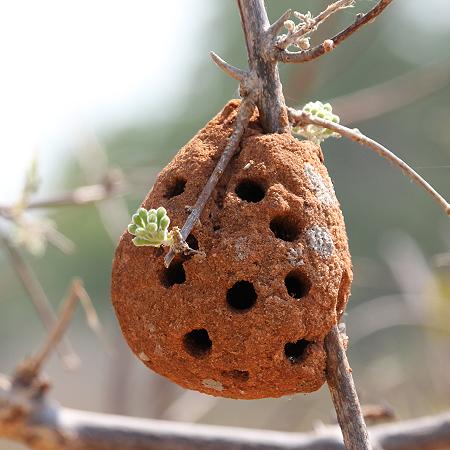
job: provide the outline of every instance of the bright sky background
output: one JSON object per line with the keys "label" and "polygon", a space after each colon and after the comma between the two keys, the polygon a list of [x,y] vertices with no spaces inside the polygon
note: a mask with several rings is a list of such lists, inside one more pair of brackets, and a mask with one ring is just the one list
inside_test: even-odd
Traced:
{"label": "bright sky background", "polygon": [[[55,151],[63,151],[65,142],[70,142],[71,136],[84,129],[97,131],[132,119],[144,111],[147,115],[151,113],[151,105],[161,103],[166,96],[175,96],[182,74],[172,68],[173,62],[166,55],[168,49],[178,49],[178,65],[193,57],[189,54],[209,13],[205,0],[177,0],[178,7],[168,11],[164,7],[165,2],[149,0],[0,0],[0,202],[11,201],[17,194],[27,165],[34,151],[38,151],[44,170],[48,170],[52,160],[61,158],[51,158]],[[170,33],[170,28],[181,31]],[[189,19],[189,31],[185,28]]]}

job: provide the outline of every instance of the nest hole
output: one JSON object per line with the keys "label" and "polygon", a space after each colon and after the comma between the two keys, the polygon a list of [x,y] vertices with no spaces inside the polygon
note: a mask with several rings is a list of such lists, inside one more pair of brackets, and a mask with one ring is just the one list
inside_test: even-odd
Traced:
{"label": "nest hole", "polygon": [[178,260],[173,260],[169,267],[164,269],[165,270],[161,273],[160,280],[164,287],[169,288],[176,284],[183,284],[186,280],[186,276],[182,261]]}
{"label": "nest hole", "polygon": [[289,343],[285,344],[284,348],[284,352],[287,359],[293,364],[300,363],[305,359],[308,346],[310,343],[308,340],[301,339],[293,343]]}
{"label": "nest hole", "polygon": [[290,272],[285,278],[284,282],[288,293],[290,296],[296,299],[300,299],[307,296],[311,288],[311,284],[306,275],[299,271],[295,270]]}
{"label": "nest hole", "polygon": [[184,336],[183,341],[184,348],[188,354],[196,358],[201,358],[207,356],[211,350],[212,346],[212,342],[206,329],[202,328],[203,329],[195,329],[191,331]]}
{"label": "nest hole", "polygon": [[197,238],[193,235],[191,234],[190,233],[186,239],[186,243],[190,246],[189,247],[194,250],[198,250],[199,248],[199,244]]}
{"label": "nest hole", "polygon": [[339,318],[343,314],[347,300],[349,296],[351,283],[350,277],[347,271],[348,270],[344,270],[341,280],[338,293],[336,307],[336,313]]}
{"label": "nest hole", "polygon": [[270,223],[270,228],[276,238],[289,242],[295,241],[299,237],[300,233],[300,227],[296,220],[293,216],[289,215],[285,215],[281,216],[278,216],[272,219]]}
{"label": "nest hole", "polygon": [[263,185],[255,180],[246,179],[239,182],[235,189],[235,192],[239,198],[245,201],[253,203],[257,203],[261,201],[265,196],[265,189]]}
{"label": "nest hole", "polygon": [[227,292],[227,302],[230,307],[234,310],[239,311],[244,311],[249,309],[254,306],[257,296],[256,292],[252,283],[248,281],[237,281]]}
{"label": "nest hole", "polygon": [[175,197],[182,194],[184,192],[187,180],[181,177],[179,177],[174,180],[173,181],[167,188],[164,196],[168,199]]}
{"label": "nest hole", "polygon": [[230,378],[236,381],[244,382],[248,381],[250,376],[248,371],[242,370],[230,370],[228,371],[222,371],[222,375],[226,377]]}

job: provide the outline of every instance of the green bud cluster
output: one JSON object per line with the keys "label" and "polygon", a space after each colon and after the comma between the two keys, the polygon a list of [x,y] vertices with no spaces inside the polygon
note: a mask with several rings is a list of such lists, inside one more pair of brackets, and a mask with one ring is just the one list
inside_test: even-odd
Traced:
{"label": "green bud cluster", "polygon": [[[293,132],[300,135],[306,139],[310,140],[318,144],[328,138],[333,137],[340,137],[340,135],[326,128],[311,124],[297,126],[293,128]],[[323,103],[319,101],[307,103],[302,109],[302,111],[316,117],[338,124],[340,121],[340,117],[332,113],[332,107],[330,103]]]}
{"label": "green bud cluster", "polygon": [[164,207],[160,207],[157,209],[151,209],[147,211],[145,208],[139,208],[136,213],[132,216],[132,221],[128,226],[128,232],[136,237],[131,241],[137,246],[150,246],[159,247],[162,245],[171,245],[172,239],[168,230],[170,220]]}

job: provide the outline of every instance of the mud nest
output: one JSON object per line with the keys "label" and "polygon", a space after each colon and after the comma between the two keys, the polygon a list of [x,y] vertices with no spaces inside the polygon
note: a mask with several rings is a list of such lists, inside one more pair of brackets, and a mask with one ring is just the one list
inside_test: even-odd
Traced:
{"label": "mud nest", "polygon": [[[289,134],[262,134],[256,112],[241,144],[241,150],[228,167],[196,226],[187,240],[191,247],[204,252],[204,256],[178,257],[165,269],[162,249],[134,246],[127,231],[122,235],[115,257],[112,280],[112,299],[124,335],[135,354],[150,368],[184,387],[219,396],[248,399],[279,396],[316,390],[325,382],[325,361],[324,338],[343,312],[348,299],[352,277],[351,264],[343,217],[325,166],[320,147],[310,142],[297,140]],[[142,206],[147,209],[164,206],[174,225],[182,226],[222,152],[232,131],[238,101],[232,101],[183,148],[160,174]]]}

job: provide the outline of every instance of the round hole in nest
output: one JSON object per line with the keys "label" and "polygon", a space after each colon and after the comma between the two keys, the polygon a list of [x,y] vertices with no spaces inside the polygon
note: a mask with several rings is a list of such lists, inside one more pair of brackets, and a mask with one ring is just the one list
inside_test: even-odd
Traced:
{"label": "round hole in nest", "polygon": [[195,329],[186,334],[183,339],[184,349],[192,356],[196,358],[201,358],[207,356],[211,350],[212,346],[212,342],[206,329],[202,328],[203,329]]}
{"label": "round hole in nest", "polygon": [[249,372],[244,370],[229,370],[225,371],[222,371],[222,375],[229,378],[232,378],[233,380],[245,382],[249,380]]}
{"label": "round hole in nest", "polygon": [[235,192],[239,198],[248,202],[255,203],[260,202],[265,196],[265,190],[264,186],[260,183],[254,180],[249,179],[245,179],[240,181],[236,187]]}
{"label": "round hole in nest", "polygon": [[310,343],[308,340],[301,339],[293,343],[289,343],[285,344],[284,348],[284,352],[287,359],[292,363],[300,363],[305,359],[306,353],[307,348]]}
{"label": "round hole in nest", "polygon": [[197,238],[193,235],[191,234],[190,233],[186,239],[186,243],[190,246],[189,247],[194,250],[198,250],[199,248],[199,244]]}
{"label": "round hole in nest", "polygon": [[257,296],[256,292],[252,283],[248,281],[243,280],[235,283],[227,292],[227,302],[230,307],[234,310],[240,311],[244,311],[249,309],[255,304]]}
{"label": "round hole in nest", "polygon": [[281,215],[283,216],[278,216],[272,219],[270,223],[270,230],[274,233],[275,237],[284,241],[290,242],[294,241],[299,238],[300,232],[300,227],[296,219],[290,215]]}
{"label": "round hole in nest", "polygon": [[173,180],[171,184],[169,184],[167,188],[164,196],[168,199],[175,197],[183,193],[185,189],[186,181],[187,180],[181,177],[178,177],[174,180]]}
{"label": "round hole in nest", "polygon": [[311,288],[311,284],[307,277],[301,272],[297,270],[289,272],[284,281],[288,294],[292,297],[296,299],[300,299],[306,296],[309,292]]}
{"label": "round hole in nest", "polygon": [[161,282],[164,287],[169,288],[176,284],[183,284],[186,280],[186,276],[182,261],[174,260],[167,269],[166,267],[161,274],[160,279]]}

